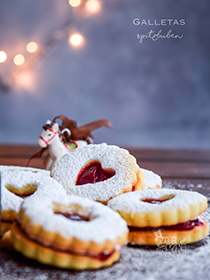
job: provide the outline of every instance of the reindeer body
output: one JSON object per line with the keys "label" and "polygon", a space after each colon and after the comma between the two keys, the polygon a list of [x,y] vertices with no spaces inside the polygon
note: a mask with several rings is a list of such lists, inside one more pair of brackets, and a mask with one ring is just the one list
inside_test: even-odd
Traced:
{"label": "reindeer body", "polygon": [[[59,135],[59,127],[57,123],[51,124],[51,122],[47,121],[43,128],[41,135],[38,141],[39,146],[43,148],[44,148],[48,147],[49,153],[49,158],[47,162],[46,167],[47,170],[51,170],[54,163],[60,159],[66,154],[69,152],[73,152],[72,151],[67,144],[63,143]],[[77,141],[72,142],[75,143],[76,147],[80,147],[88,145],[86,141],[79,140]]]}
{"label": "reindeer body", "polygon": [[[38,143],[42,149],[30,157],[29,162],[28,160],[27,166],[29,166],[30,161],[34,158],[41,158],[43,154],[46,150],[48,153],[44,160],[44,166],[47,170],[51,170],[54,163],[57,161],[67,153],[72,151],[74,148],[69,147],[73,142],[77,148],[85,146],[88,144],[92,144],[94,143],[92,134],[90,133],[94,130],[99,128],[103,126],[106,127],[111,128],[111,122],[106,119],[95,121],[82,126],[78,127],[76,122],[67,118],[63,114],[54,118],[52,122],[48,120],[44,126],[41,134],[39,138]],[[60,119],[62,122],[60,126],[56,123],[56,119]]]}

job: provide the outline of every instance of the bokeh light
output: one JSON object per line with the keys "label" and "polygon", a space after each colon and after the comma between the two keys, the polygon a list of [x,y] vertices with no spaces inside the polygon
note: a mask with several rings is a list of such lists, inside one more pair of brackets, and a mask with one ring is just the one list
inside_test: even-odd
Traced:
{"label": "bokeh light", "polygon": [[83,39],[83,38],[80,34],[76,33],[76,34],[71,35],[69,39],[70,44],[75,45],[73,46],[78,46],[82,43]]}
{"label": "bokeh light", "polygon": [[99,1],[95,0],[89,0],[88,2],[87,0],[86,6],[87,10],[92,13],[96,13],[99,12],[101,7]]}
{"label": "bokeh light", "polygon": [[38,46],[35,42],[31,42],[27,44],[26,48],[29,53],[33,53],[36,52],[37,48],[38,50]]}
{"label": "bokeh light", "polygon": [[19,54],[15,56],[14,59],[14,64],[18,66],[22,65],[24,63],[25,59],[23,55],[21,54]]}
{"label": "bokeh light", "polygon": [[21,86],[22,88],[31,89],[33,84],[33,82],[31,74],[27,72],[22,72],[18,74],[17,74],[15,78],[15,83],[16,81],[17,85]]}
{"label": "bokeh light", "polygon": [[69,4],[73,7],[77,7],[81,4],[81,0],[69,0]]}
{"label": "bokeh light", "polygon": [[0,63],[1,63],[5,62],[7,58],[7,54],[3,51],[0,51]]}

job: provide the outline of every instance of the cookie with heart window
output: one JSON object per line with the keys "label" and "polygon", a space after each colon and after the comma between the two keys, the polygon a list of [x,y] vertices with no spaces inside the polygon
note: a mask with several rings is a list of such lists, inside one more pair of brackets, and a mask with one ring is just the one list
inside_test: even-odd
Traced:
{"label": "cookie with heart window", "polygon": [[1,203],[1,236],[7,231],[9,230],[11,226],[18,214],[21,204],[26,197],[31,196],[37,193],[42,194],[46,193],[50,195],[50,193],[55,191],[60,192],[65,192],[62,186],[58,182],[54,180],[50,177],[48,172],[44,172],[35,169],[19,168],[9,167],[5,167],[1,173],[1,194],[2,198]]}
{"label": "cookie with heart window", "polygon": [[[150,187],[152,188],[161,187],[161,180],[159,176],[149,171],[147,172],[139,167],[134,156],[133,156],[125,149],[120,148],[117,146],[104,144],[92,144],[75,150],[71,153],[67,154],[54,164],[50,175],[59,182],[69,194],[73,194],[79,196],[88,198],[105,204],[112,198],[116,196],[127,192],[139,190]],[[146,184],[146,179],[148,179]]]}
{"label": "cookie with heart window", "polygon": [[127,241],[128,229],[125,221],[121,218],[119,214],[113,211],[108,207],[94,201],[71,195],[64,195],[60,193],[53,197],[36,195],[25,199],[20,210],[19,215],[11,229],[11,241],[15,249],[27,257],[34,259],[42,263],[68,269],[97,269],[103,267],[109,266],[118,260],[120,256],[120,249]]}
{"label": "cookie with heart window", "polygon": [[201,215],[207,208],[207,199],[202,195],[196,192],[167,189],[163,189],[159,190],[152,190],[138,191],[124,194],[114,198],[107,203],[109,207],[120,214],[122,218],[126,220],[129,230],[128,243],[142,245],[157,245],[184,244],[196,242],[202,239],[208,235],[209,228],[208,223]]}

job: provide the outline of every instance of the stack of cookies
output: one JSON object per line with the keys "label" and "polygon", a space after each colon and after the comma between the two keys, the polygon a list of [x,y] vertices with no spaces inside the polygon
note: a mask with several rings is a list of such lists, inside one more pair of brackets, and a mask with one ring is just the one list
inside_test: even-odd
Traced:
{"label": "stack of cookies", "polygon": [[95,145],[91,144],[67,154],[54,164],[51,173],[43,170],[28,168],[1,166],[0,170],[2,175],[2,214],[1,224],[2,246],[13,248],[27,257],[34,259],[42,263],[68,269],[96,269],[110,265],[119,260],[121,248],[126,244],[149,245],[156,246],[160,244],[186,244],[198,241],[208,235],[208,222],[200,216],[207,208],[207,199],[200,193],[177,190],[161,189],[162,183],[160,176],[151,171],[140,168],[135,159],[127,150],[115,146],[104,144]]}

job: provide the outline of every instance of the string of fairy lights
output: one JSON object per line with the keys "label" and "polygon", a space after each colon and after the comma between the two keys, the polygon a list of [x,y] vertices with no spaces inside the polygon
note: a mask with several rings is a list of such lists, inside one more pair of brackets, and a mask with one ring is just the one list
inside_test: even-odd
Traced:
{"label": "string of fairy lights", "polygon": [[[39,44],[34,41],[29,42],[25,45],[25,49],[21,53],[17,53],[15,56],[11,57],[7,54],[6,50],[0,50],[0,64],[6,64],[8,60],[11,62],[11,59],[15,70],[9,75],[5,75],[3,68],[0,68],[0,89],[4,91],[9,91],[12,87],[17,86],[24,88],[30,88],[33,79],[30,71],[35,62],[46,54],[50,47],[54,46],[57,42],[61,40],[68,35],[69,39],[69,45],[75,48],[81,47],[84,42],[84,36],[78,32],[72,32],[73,28],[70,32],[70,27],[73,27],[77,19],[73,18],[66,20],[63,26],[56,30],[51,34],[44,44]],[[98,0],[69,0],[69,4],[72,8],[77,9],[81,11],[86,13],[93,14],[100,12],[101,8],[101,2]]]}

